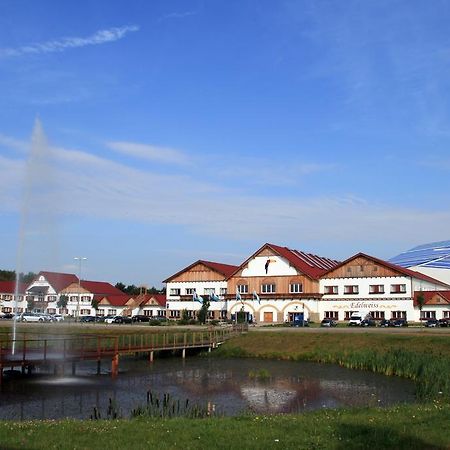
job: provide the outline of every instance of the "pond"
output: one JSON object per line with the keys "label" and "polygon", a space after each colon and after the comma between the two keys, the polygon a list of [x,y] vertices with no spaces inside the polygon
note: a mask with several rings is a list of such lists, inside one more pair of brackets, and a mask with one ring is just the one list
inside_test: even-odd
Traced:
{"label": "pond", "polygon": [[334,408],[354,406],[387,406],[399,403],[415,401],[415,387],[413,382],[399,378],[385,376],[364,371],[355,371],[331,365],[313,363],[246,359],[221,359],[193,357],[184,360],[180,358],[157,359],[152,365],[148,361],[131,358],[121,358],[119,375],[115,380],[106,372],[96,376],[96,366],[88,361],[78,367],[76,376],[55,377],[48,369],[27,377],[5,379],[0,398],[0,419],[30,419],[89,418],[96,406],[105,415],[109,399],[114,399],[123,417],[129,417],[130,411],[139,405],[145,405],[147,390],[161,395],[168,393],[174,398],[208,407],[220,415],[237,415],[248,412],[273,414],[296,413],[324,408]]}

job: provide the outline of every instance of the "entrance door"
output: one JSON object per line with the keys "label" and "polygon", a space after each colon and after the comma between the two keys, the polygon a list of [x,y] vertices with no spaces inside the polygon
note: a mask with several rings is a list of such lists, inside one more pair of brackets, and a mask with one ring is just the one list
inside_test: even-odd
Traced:
{"label": "entrance door", "polygon": [[273,312],[264,312],[264,322],[273,322]]}

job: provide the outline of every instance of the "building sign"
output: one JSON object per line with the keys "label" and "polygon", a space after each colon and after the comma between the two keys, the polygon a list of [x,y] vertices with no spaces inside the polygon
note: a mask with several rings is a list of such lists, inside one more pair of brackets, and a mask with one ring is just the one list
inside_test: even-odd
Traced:
{"label": "building sign", "polygon": [[[354,302],[347,302],[332,306],[337,309],[350,310],[360,310],[358,309],[364,310],[387,309],[391,309],[398,308],[402,306],[397,303],[375,302],[356,301]],[[403,308],[406,305],[402,305]]]}

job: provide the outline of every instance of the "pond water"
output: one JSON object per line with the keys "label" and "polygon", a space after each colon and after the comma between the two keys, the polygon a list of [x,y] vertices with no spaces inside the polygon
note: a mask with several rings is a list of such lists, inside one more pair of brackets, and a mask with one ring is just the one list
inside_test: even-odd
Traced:
{"label": "pond water", "polygon": [[109,398],[114,399],[123,417],[129,417],[130,411],[139,405],[145,405],[148,390],[161,395],[167,393],[183,402],[187,399],[192,403],[207,405],[219,415],[236,415],[248,412],[273,414],[294,413],[324,408],[333,408],[353,406],[387,406],[398,403],[415,401],[415,387],[411,381],[362,371],[354,371],[336,366],[315,363],[241,359],[222,359],[191,357],[184,360],[180,358],[157,359],[152,365],[148,361],[121,357],[119,376],[113,380],[108,372],[96,376],[96,365],[87,362],[77,367],[77,376],[56,377],[43,369],[30,377],[5,379],[0,397],[0,419],[28,419],[89,418],[96,406],[105,418]]}

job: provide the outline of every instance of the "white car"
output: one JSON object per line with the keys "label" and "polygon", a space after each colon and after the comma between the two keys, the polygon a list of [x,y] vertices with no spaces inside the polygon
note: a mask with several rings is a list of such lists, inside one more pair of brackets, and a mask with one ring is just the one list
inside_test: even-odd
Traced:
{"label": "white car", "polygon": [[104,322],[110,324],[112,324],[114,321],[116,317],[116,316],[109,315],[105,317]]}
{"label": "white car", "polygon": [[46,322],[47,320],[45,315],[43,314],[26,312],[21,314],[18,318],[19,321],[26,322]]}

